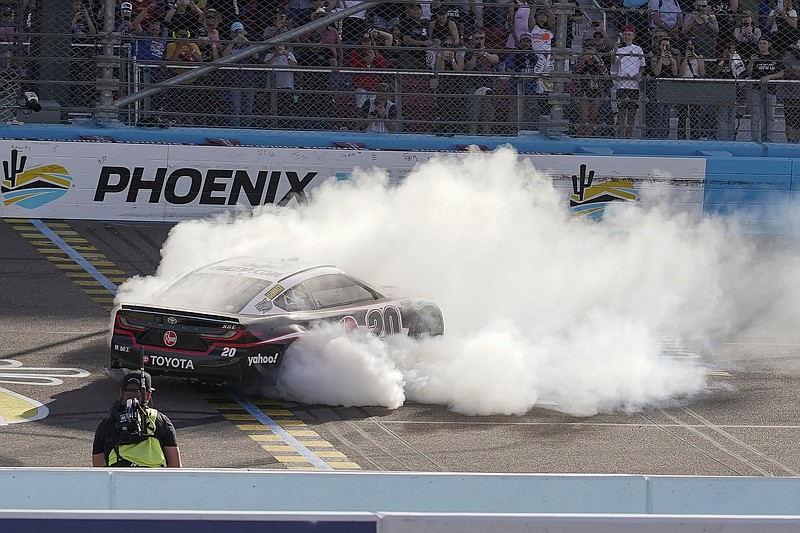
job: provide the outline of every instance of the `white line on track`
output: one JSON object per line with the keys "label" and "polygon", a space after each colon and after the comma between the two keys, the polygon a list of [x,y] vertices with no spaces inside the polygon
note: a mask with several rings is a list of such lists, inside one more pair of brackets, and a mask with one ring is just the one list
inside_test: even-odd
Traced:
{"label": "white line on track", "polygon": [[48,227],[40,220],[31,218],[30,222],[44,235],[96,280],[114,295],[117,293],[117,286],[109,280],[100,272],[85,258]]}
{"label": "white line on track", "polygon": [[313,465],[322,470],[333,470],[333,468],[316,455],[291,435],[283,428],[248,400],[244,398],[234,395],[233,399],[242,406],[245,410],[279,437]]}

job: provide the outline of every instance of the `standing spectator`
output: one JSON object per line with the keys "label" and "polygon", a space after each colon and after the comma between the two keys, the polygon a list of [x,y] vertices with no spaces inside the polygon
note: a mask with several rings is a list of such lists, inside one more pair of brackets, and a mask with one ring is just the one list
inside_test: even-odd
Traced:
{"label": "standing spectator", "polygon": [[745,12],[742,16],[740,23],[734,30],[733,36],[742,57],[749,57],[758,52],[758,42],[761,36],[761,29],[754,25],[752,14]]}
{"label": "standing spectator", "polygon": [[[246,67],[224,70],[225,89],[222,98],[227,104],[227,118],[229,127],[251,127],[253,122],[253,108],[256,90],[256,71],[248,67],[259,60],[258,54],[254,52],[247,58],[240,60],[239,64]],[[243,23],[236,21],[231,26],[231,39],[227,44],[222,53],[223,57],[235,55],[252,48]]]}
{"label": "standing spectator", "polygon": [[771,43],[768,37],[762,36],[758,43],[759,51],[750,58],[747,69],[748,77],[759,82],[753,85],[750,97],[751,126],[751,141],[774,141],[775,133],[775,110],[777,103],[777,91],[774,84],[768,84],[769,81],[782,78],[784,74],[781,59],[771,49]]}
{"label": "standing spectator", "polygon": [[633,44],[635,36],[635,28],[631,25],[627,25],[622,30],[623,45],[614,52],[615,61],[618,67],[618,76],[616,86],[618,113],[617,133],[619,138],[632,138],[633,131],[639,106],[639,86],[643,70],[646,65],[643,51],[640,46]]}
{"label": "standing spectator", "polygon": [[427,50],[433,43],[427,31],[427,25],[422,20],[422,11],[421,4],[417,3],[412,3],[407,5],[406,10],[406,14],[400,25],[400,29],[402,45],[409,48],[401,52],[401,68],[406,69],[410,69],[423,70],[427,68],[427,62],[426,60]]}
{"label": "standing spectator", "polygon": [[684,38],[692,41],[697,54],[706,58],[714,58],[716,55],[716,48],[717,36],[720,30],[717,19],[709,5],[709,0],[694,0],[694,10],[684,17],[681,31]]}
{"label": "standing spectator", "polygon": [[169,8],[164,16],[163,24],[167,29],[168,33],[171,35],[175,33],[179,30],[195,31],[198,25],[200,17],[203,13],[193,0],[174,0],[175,3]]}
{"label": "standing spectator", "polygon": [[[285,33],[292,29],[286,12],[281,7],[274,12],[274,16],[272,24],[268,26],[264,29],[263,36],[264,41],[272,39]],[[288,50],[292,50],[288,43],[284,42]]]}
{"label": "standing spectator", "polygon": [[577,130],[579,136],[588,137],[597,137],[600,132],[600,100],[608,97],[607,82],[609,73],[604,63],[598,54],[595,42],[591,39],[583,42],[581,57],[580,56],[573,72],[578,77],[579,83],[578,97],[579,101],[578,105],[579,109],[580,123]]}
{"label": "standing spectator", "polygon": [[716,43],[716,49],[713,57],[708,57],[705,59],[710,60],[714,57],[721,57],[723,53],[727,50],[729,44],[733,38],[733,34],[737,24],[737,15],[739,0],[709,0],[709,7],[716,18],[719,26],[719,30]]}
{"label": "standing spectator", "polygon": [[388,68],[388,62],[376,49],[374,45],[374,38],[384,35],[391,38],[391,34],[373,28],[363,35],[361,42],[362,48],[353,49],[344,65],[349,68],[364,69],[364,73],[352,74],[352,82],[355,89],[356,97],[355,102],[356,108],[361,109],[370,94],[374,94],[381,81],[381,74],[375,70],[384,70]]}
{"label": "standing spectator", "polygon": [[299,27],[310,21],[310,16],[312,4],[312,0],[288,0],[287,5],[287,14],[293,27]]}
{"label": "standing spectator", "polygon": [[454,133],[463,119],[464,104],[463,99],[462,77],[451,73],[464,71],[464,53],[456,48],[456,40],[451,36],[446,36],[435,59],[435,70],[438,75],[438,83],[436,89],[435,105],[436,109],[436,132],[441,133]]}
{"label": "standing spectator", "polygon": [[800,43],[795,42],[790,48],[791,53],[784,57],[783,62],[784,78],[795,81],[793,83],[782,84],[780,89],[782,94],[785,116],[787,141],[795,143],[800,142]]}
{"label": "standing spectator", "polygon": [[427,33],[430,39],[438,45],[444,42],[445,38],[449,36],[453,38],[458,45],[459,43],[459,31],[455,21],[449,18],[447,7],[442,4],[434,10],[434,17],[429,23]]}
{"label": "standing spectator", "polygon": [[[525,76],[515,80],[517,82],[509,87],[517,99],[517,108],[522,107],[522,129],[530,129],[534,127],[534,123],[538,123],[538,114],[537,101],[530,97],[536,95],[537,87],[537,78],[532,76]],[[505,72],[534,74],[536,65],[538,61],[538,55],[531,48],[531,37],[529,33],[522,33],[517,40],[517,49],[507,57],[504,67]]]}
{"label": "standing spectator", "polygon": [[361,113],[361,118],[369,121],[365,129],[366,132],[385,133],[394,132],[395,128],[395,122],[397,118],[397,110],[395,104],[389,98],[389,85],[385,83],[380,83],[376,88],[376,93],[369,96],[365,101],[360,109]]}
{"label": "standing spectator", "polygon": [[798,41],[800,37],[800,31],[798,31],[798,19],[796,10],[792,7],[792,0],[770,0],[771,10],[768,14],[765,27],[770,36],[772,52],[781,57],[790,50],[791,45]]}
{"label": "standing spectator", "polygon": [[[475,135],[478,131],[479,126],[483,135],[490,135],[495,115],[494,96],[495,78],[490,76],[469,76],[465,81],[467,86],[466,91],[469,100],[468,105],[469,133]],[[476,28],[468,47],[465,56],[464,70],[471,72],[495,72],[499,63],[499,56],[486,48],[486,34],[484,28]]]}
{"label": "standing spectator", "polygon": [[[361,36],[366,32],[369,27],[367,23],[367,9],[365,9],[345,18],[341,23],[341,38],[344,43],[352,45],[358,43]],[[334,12],[338,11],[347,7],[353,7],[363,2],[359,0],[340,0],[328,9],[329,11]]]}
{"label": "standing spectator", "polygon": [[215,9],[209,7],[200,18],[201,27],[206,31],[209,40],[217,49],[218,55],[221,55],[221,51],[222,47],[221,42],[221,37],[219,33],[219,24],[222,23],[221,16]]}
{"label": "standing spectator", "polygon": [[275,98],[275,108],[271,114],[278,116],[277,125],[279,129],[291,128],[296,126],[294,118],[297,114],[294,91],[295,86],[294,73],[290,68],[296,67],[298,62],[291,50],[289,50],[285,44],[281,43],[274,46],[273,50],[265,54],[264,63],[270,67],[282,67],[269,72],[268,83],[268,88],[274,90]]}
{"label": "standing spectator", "polygon": [[[696,140],[701,138],[704,134],[701,130],[701,120],[704,114],[703,106],[691,103],[677,105],[678,115],[678,122],[677,139],[686,138]],[[692,79],[705,77],[705,59],[695,48],[694,40],[690,39],[685,42],[685,51],[683,55],[679,66],[678,73],[679,77]],[[690,126],[690,134],[686,134],[687,125]]]}
{"label": "standing spectator", "polygon": [[328,45],[318,41],[321,36],[320,32],[312,32],[309,46],[298,59],[298,64],[305,67],[314,67],[323,68],[324,70],[303,72],[303,92],[300,104],[309,120],[306,124],[307,129],[324,130],[329,128],[328,120],[331,110],[332,97],[329,92],[330,82],[330,69],[338,67],[335,54]]}
{"label": "standing spectator", "polygon": [[545,53],[549,54],[552,48],[552,42],[555,23],[554,14],[548,3],[546,7],[537,9],[529,24],[532,41],[532,49],[536,52]]}
{"label": "standing spectator", "polygon": [[[166,43],[161,34],[161,25],[159,19],[154,16],[148,16],[153,4],[148,4],[137,15],[133,22],[133,31],[136,38],[133,43],[133,53],[137,61],[148,63],[163,61],[166,49]],[[164,78],[164,70],[158,66],[150,66],[144,69],[146,84],[159,84]],[[165,92],[163,91],[152,96],[148,102],[150,110],[163,111],[166,107]],[[145,30],[142,25],[147,19],[147,29]]]}
{"label": "standing spectator", "polygon": [[[175,64],[169,68],[174,75],[185,73],[189,69],[179,66],[183,64],[194,64],[202,62],[202,55],[197,44],[190,39],[191,32],[187,29],[180,29],[175,32],[175,40],[167,45],[164,59]],[[194,80],[190,80],[169,89],[169,109],[175,116],[175,121],[180,124],[191,125],[195,123],[195,115],[200,111],[198,93],[191,88]]]}
{"label": "standing spectator", "polygon": [[650,13],[650,27],[651,31],[659,28],[664,30],[671,38],[676,39],[680,36],[683,20],[682,10],[677,0],[648,0],[648,9]]}
{"label": "standing spectator", "polygon": [[442,7],[447,11],[448,19],[453,21],[456,25],[459,38],[456,44],[459,45],[469,29],[471,31],[474,26],[474,16],[476,9],[476,4],[475,0],[435,0],[431,3],[432,15]]}
{"label": "standing spectator", "polygon": [[[739,102],[740,87],[736,86],[736,100],[732,106],[731,102],[720,102],[720,105],[715,106],[716,110],[717,124],[717,131],[716,140],[727,141],[735,140],[736,130],[736,121]],[[743,76],[746,72],[746,68],[742,59],[737,51],[737,45],[735,41],[731,41],[722,56],[717,62],[715,70],[715,78],[725,80],[735,80]]]}
{"label": "standing spectator", "polygon": [[519,37],[524,33],[529,33],[530,28],[529,23],[531,16],[531,7],[527,0],[515,0],[507,7],[507,25],[509,29],[509,35],[506,44],[506,48],[513,49],[519,49],[518,44]]}
{"label": "standing spectator", "polygon": [[[73,0],[72,5],[71,49],[69,99],[70,106],[79,108],[91,106],[94,95],[93,81],[96,77],[94,41],[94,37],[97,33],[95,20],[90,10],[79,0]],[[13,10],[7,9],[3,20],[13,20]]]}
{"label": "standing spectator", "polygon": [[397,2],[381,2],[380,4],[372,8],[373,26],[386,30],[390,30],[394,27],[399,24],[401,16],[403,12],[403,7],[401,3]]}
{"label": "standing spectator", "polygon": [[119,17],[114,21],[114,30],[124,36],[130,36],[134,34],[133,25],[133,8],[131,2],[122,2],[120,5]]}
{"label": "standing spectator", "polygon": [[672,50],[671,40],[664,36],[660,41],[658,53],[651,55],[650,62],[650,69],[653,76],[653,90],[651,95],[652,103],[648,103],[648,108],[653,110],[648,114],[647,126],[647,137],[664,139],[668,137],[670,120],[672,108],[670,104],[662,103],[657,101],[657,86],[659,78],[674,78],[679,76],[679,63]]}

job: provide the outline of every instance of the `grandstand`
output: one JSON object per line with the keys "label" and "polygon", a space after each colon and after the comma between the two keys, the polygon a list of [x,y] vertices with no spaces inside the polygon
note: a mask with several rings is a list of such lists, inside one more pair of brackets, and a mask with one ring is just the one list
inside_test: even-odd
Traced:
{"label": "grandstand", "polygon": [[[549,138],[574,137],[792,142],[800,141],[800,32],[791,0],[781,0],[766,7],[751,2],[698,0],[684,4],[671,0],[626,0],[534,1],[516,0],[399,2],[300,0],[133,0],[53,0],[0,1],[0,121],[61,124],[108,123],[147,127],[235,128],[312,131],[374,131],[421,134],[514,136],[535,133]],[[669,54],[664,56],[662,42],[669,44]]]}

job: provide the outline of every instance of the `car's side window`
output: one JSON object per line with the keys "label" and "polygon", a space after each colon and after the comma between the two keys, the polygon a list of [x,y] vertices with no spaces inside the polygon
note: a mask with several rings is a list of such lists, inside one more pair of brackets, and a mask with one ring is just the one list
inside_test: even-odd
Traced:
{"label": "car's side window", "polygon": [[357,303],[376,299],[375,294],[371,291],[351,278],[340,274],[327,274],[314,277],[305,281],[305,284],[320,308],[332,307]]}
{"label": "car's side window", "polygon": [[287,311],[303,311],[315,309],[313,301],[308,294],[303,284],[301,283],[285,291],[282,295],[275,299],[275,304],[279,307]]}

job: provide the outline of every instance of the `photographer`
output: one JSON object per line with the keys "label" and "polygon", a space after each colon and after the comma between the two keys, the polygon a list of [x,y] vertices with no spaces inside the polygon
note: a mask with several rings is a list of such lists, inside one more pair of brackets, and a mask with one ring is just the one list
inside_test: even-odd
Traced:
{"label": "photographer", "polygon": [[173,425],[167,416],[147,406],[152,397],[151,376],[143,371],[128,373],[123,379],[120,391],[120,397],[114,404],[108,416],[101,421],[95,433],[92,452],[92,467],[165,467],[178,468],[182,467],[179,449],[176,442],[176,433]]}
{"label": "photographer", "polygon": [[[701,121],[706,114],[703,106],[688,103],[676,105],[678,113],[678,125],[677,138],[680,139],[685,137],[695,140],[699,139],[703,136],[708,136],[708,128],[702,127]],[[705,61],[702,55],[697,52],[695,43],[691,38],[685,42],[685,51],[679,65],[678,72],[679,77],[684,78],[703,78],[706,76],[705,67]],[[690,127],[690,134],[686,135],[687,119]]]}

